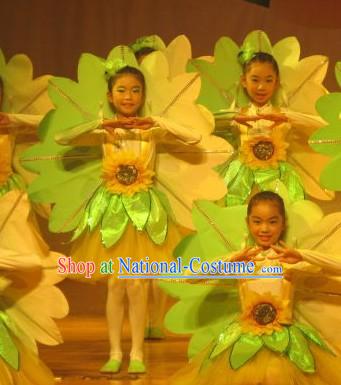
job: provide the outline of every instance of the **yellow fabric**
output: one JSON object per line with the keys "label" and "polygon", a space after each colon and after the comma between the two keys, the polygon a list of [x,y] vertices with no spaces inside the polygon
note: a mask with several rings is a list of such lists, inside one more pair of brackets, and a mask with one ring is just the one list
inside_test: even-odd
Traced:
{"label": "yellow fabric", "polygon": [[54,378],[52,373],[36,355],[31,352],[15,338],[12,336],[15,343],[18,348],[20,356],[19,357],[20,366],[18,372],[11,367],[0,357],[0,385],[51,385],[55,383]]}
{"label": "yellow fabric", "polygon": [[228,359],[230,352],[224,353],[218,356],[216,360],[208,366],[204,368],[199,372],[199,369],[203,360],[209,352],[210,347],[193,360],[184,368],[177,373],[170,381],[170,385],[268,385],[322,385],[341,384],[341,370],[340,372],[341,359],[311,344],[310,348],[315,358],[316,364],[316,373],[312,374],[304,373],[287,358],[266,348],[261,349],[251,360],[238,370],[234,370],[230,367]]}
{"label": "yellow fabric", "polygon": [[[92,280],[97,280],[112,277],[100,274],[100,266],[102,261],[108,261],[112,259],[115,266],[115,259],[118,257],[126,258],[131,256],[131,261],[137,261],[144,260],[147,255],[149,258],[149,262],[154,261],[169,261],[173,260],[173,251],[175,247],[184,236],[189,234],[190,230],[176,225],[169,221],[167,236],[165,242],[161,245],[157,245],[152,242],[145,231],[137,231],[135,227],[129,223],[121,239],[113,246],[106,249],[102,243],[99,228],[97,228],[92,232],[86,232],[76,240],[74,242],[70,254],[73,261],[94,261],[96,265],[96,271],[92,276]],[[73,279],[90,281],[81,275],[70,275],[69,277]]]}

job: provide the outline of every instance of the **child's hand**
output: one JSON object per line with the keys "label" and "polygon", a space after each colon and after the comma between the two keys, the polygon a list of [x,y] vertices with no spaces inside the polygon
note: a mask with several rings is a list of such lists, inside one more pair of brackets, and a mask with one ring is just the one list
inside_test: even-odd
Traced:
{"label": "child's hand", "polygon": [[262,249],[259,247],[255,247],[251,246],[246,248],[234,255],[232,257],[230,261],[234,262],[245,261],[245,262],[248,261],[252,260]]}
{"label": "child's hand", "polygon": [[153,119],[149,117],[145,117],[143,118],[135,118],[134,127],[135,128],[143,130],[146,130],[151,128],[155,126],[155,123]]}
{"label": "child's hand", "polygon": [[258,114],[260,120],[261,119],[272,121],[276,123],[280,123],[287,122],[288,120],[287,116],[285,114],[279,113],[270,113],[266,114]]}
{"label": "child's hand", "polygon": [[278,246],[272,245],[271,248],[278,253],[278,258],[280,262],[282,262],[290,264],[295,264],[301,261],[302,261],[302,257],[300,253],[296,250],[292,248],[290,248],[282,241],[280,241],[281,246]]}
{"label": "child's hand", "polygon": [[256,121],[262,119],[261,117],[257,115],[251,116],[241,114],[234,116],[233,120],[248,127],[252,127],[251,126],[248,122],[252,121]]}

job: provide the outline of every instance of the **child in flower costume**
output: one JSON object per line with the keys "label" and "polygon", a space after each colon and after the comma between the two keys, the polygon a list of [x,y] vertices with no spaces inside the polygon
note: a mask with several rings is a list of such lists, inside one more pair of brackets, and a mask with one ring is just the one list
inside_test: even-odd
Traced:
{"label": "child in flower costume", "polygon": [[[224,186],[218,175],[210,167],[229,156],[230,146],[220,139],[211,136],[213,124],[210,114],[202,110],[194,102],[200,87],[200,80],[197,74],[182,74],[170,80],[168,76],[168,63],[163,53],[157,52],[143,60],[140,72],[133,52],[128,47],[120,46],[113,49],[106,60],[87,54],[82,56],[79,65],[79,83],[73,83],[66,79],[52,79],[50,95],[57,107],[42,123],[41,130],[43,143],[25,153],[26,164],[30,163],[40,175],[30,188],[31,198],[55,203],[50,219],[50,229],[54,231],[74,231],[71,255],[74,260],[89,260],[97,262],[97,275],[95,279],[103,278],[99,270],[100,262],[112,259],[115,263],[117,257],[131,257],[134,262],[148,257],[152,260],[170,260],[175,245],[184,234],[184,227],[191,227],[190,210],[194,198],[204,195],[213,198],[224,194]],[[144,320],[146,309],[145,289],[143,280],[118,280],[115,269],[108,283],[107,311],[111,346],[110,359],[100,371],[114,373],[119,371],[122,363],[121,336],[124,308],[124,298],[126,293],[129,301],[129,313],[132,332],[132,346],[128,371],[132,373],[141,373],[146,371],[143,359]]]}
{"label": "child in flower costume", "polygon": [[32,205],[28,198],[25,187],[34,179],[35,175],[24,169],[19,161],[20,154],[26,149],[38,141],[37,128],[45,113],[51,109],[52,105],[47,94],[47,84],[50,76],[46,75],[32,80],[33,69],[31,61],[26,55],[20,54],[14,56],[6,63],[4,56],[0,50],[0,210],[1,214],[0,227],[0,247],[8,249],[15,249],[18,253],[39,255],[43,258],[57,255],[50,251],[48,246],[41,237],[35,216],[36,212],[46,217],[48,213],[48,206],[39,205]]}
{"label": "child in flower costume", "polygon": [[[255,265],[255,275],[259,275],[263,266],[283,266],[283,278],[253,278],[251,274],[242,279],[207,280],[205,284],[190,284],[166,283],[161,285],[180,300],[166,315],[166,326],[174,332],[194,334],[189,345],[190,362],[173,377],[171,384],[254,385],[324,384],[339,383],[341,379],[339,371],[341,347],[341,336],[337,326],[340,321],[340,275],[341,271],[340,248],[340,213],[331,214],[325,217],[317,206],[307,201],[298,201],[288,206],[286,218],[283,200],[273,192],[264,191],[251,198],[248,208],[244,206],[236,206],[224,209],[207,202],[198,202],[193,214],[198,234],[189,236],[176,250],[187,258],[195,256],[212,262],[228,252],[228,257],[222,257],[227,261],[253,261]],[[245,226],[242,221],[246,214],[249,234],[245,245]],[[233,225],[225,219],[234,217]],[[238,244],[242,244],[242,251],[236,251]],[[207,239],[211,239],[211,244],[207,245]]]}
{"label": "child in flower costume", "polygon": [[326,92],[321,83],[325,75],[328,63],[327,58],[318,55],[299,60],[299,44],[295,38],[287,38],[282,40],[273,47],[265,33],[261,31],[254,31],[247,36],[241,48],[228,38],[221,38],[216,45],[215,59],[214,63],[201,59],[192,60],[192,68],[199,70],[204,80],[199,101],[215,113],[218,132],[231,132],[237,149],[235,158],[220,167],[219,171],[224,179],[228,190],[225,201],[227,206],[245,203],[249,195],[257,190],[274,189],[282,182],[287,187],[292,200],[304,199],[304,191],[319,199],[330,199],[334,196],[320,187],[317,177],[327,159],[319,154],[313,153],[308,145],[309,134],[324,124],[316,113],[314,106],[317,99]]}
{"label": "child in flower costume", "polygon": [[55,267],[56,261],[51,258],[46,258],[42,261],[38,255],[30,254],[24,254],[15,250],[0,248],[0,289],[1,293],[0,308],[0,344],[2,348],[0,354],[0,385],[26,384],[31,385],[46,385],[55,383],[53,375],[39,358],[36,341],[48,345],[56,345],[62,342],[62,338],[53,318],[61,318],[67,315],[68,305],[63,293],[54,285],[61,280],[61,276],[57,275]]}

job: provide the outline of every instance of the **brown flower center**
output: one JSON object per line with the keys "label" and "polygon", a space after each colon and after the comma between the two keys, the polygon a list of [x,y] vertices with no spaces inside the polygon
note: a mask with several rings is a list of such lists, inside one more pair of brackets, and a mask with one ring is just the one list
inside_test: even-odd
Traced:
{"label": "brown flower center", "polygon": [[272,142],[271,141],[267,141],[263,140],[265,141],[260,141],[253,146],[253,152],[256,158],[260,160],[265,161],[269,159],[273,156],[274,152],[274,146]]}
{"label": "brown flower center", "polygon": [[118,182],[124,185],[130,185],[134,183],[137,180],[138,176],[138,171],[134,165],[126,165],[122,164],[124,165],[119,165],[116,174],[116,178]]}
{"label": "brown flower center", "polygon": [[252,312],[252,316],[255,321],[259,324],[262,325],[266,325],[273,322],[276,318],[277,312],[276,308],[271,304],[269,303],[259,303],[253,308]]}

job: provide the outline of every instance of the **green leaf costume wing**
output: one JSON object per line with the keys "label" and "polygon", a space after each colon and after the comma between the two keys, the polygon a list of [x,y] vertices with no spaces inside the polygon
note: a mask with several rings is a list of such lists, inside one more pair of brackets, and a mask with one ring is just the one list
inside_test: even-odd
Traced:
{"label": "green leaf costume wing", "polygon": [[[331,190],[341,191],[341,178],[339,177],[341,164],[341,128],[340,124],[341,102],[341,92],[335,92],[324,96],[319,99],[316,106],[317,109],[322,118],[327,122],[326,126],[321,128],[310,137],[309,143],[314,150],[331,157],[331,161],[326,165],[321,174],[320,181],[323,186]],[[337,62],[335,68],[336,78],[340,87],[341,87],[341,62]]]}

